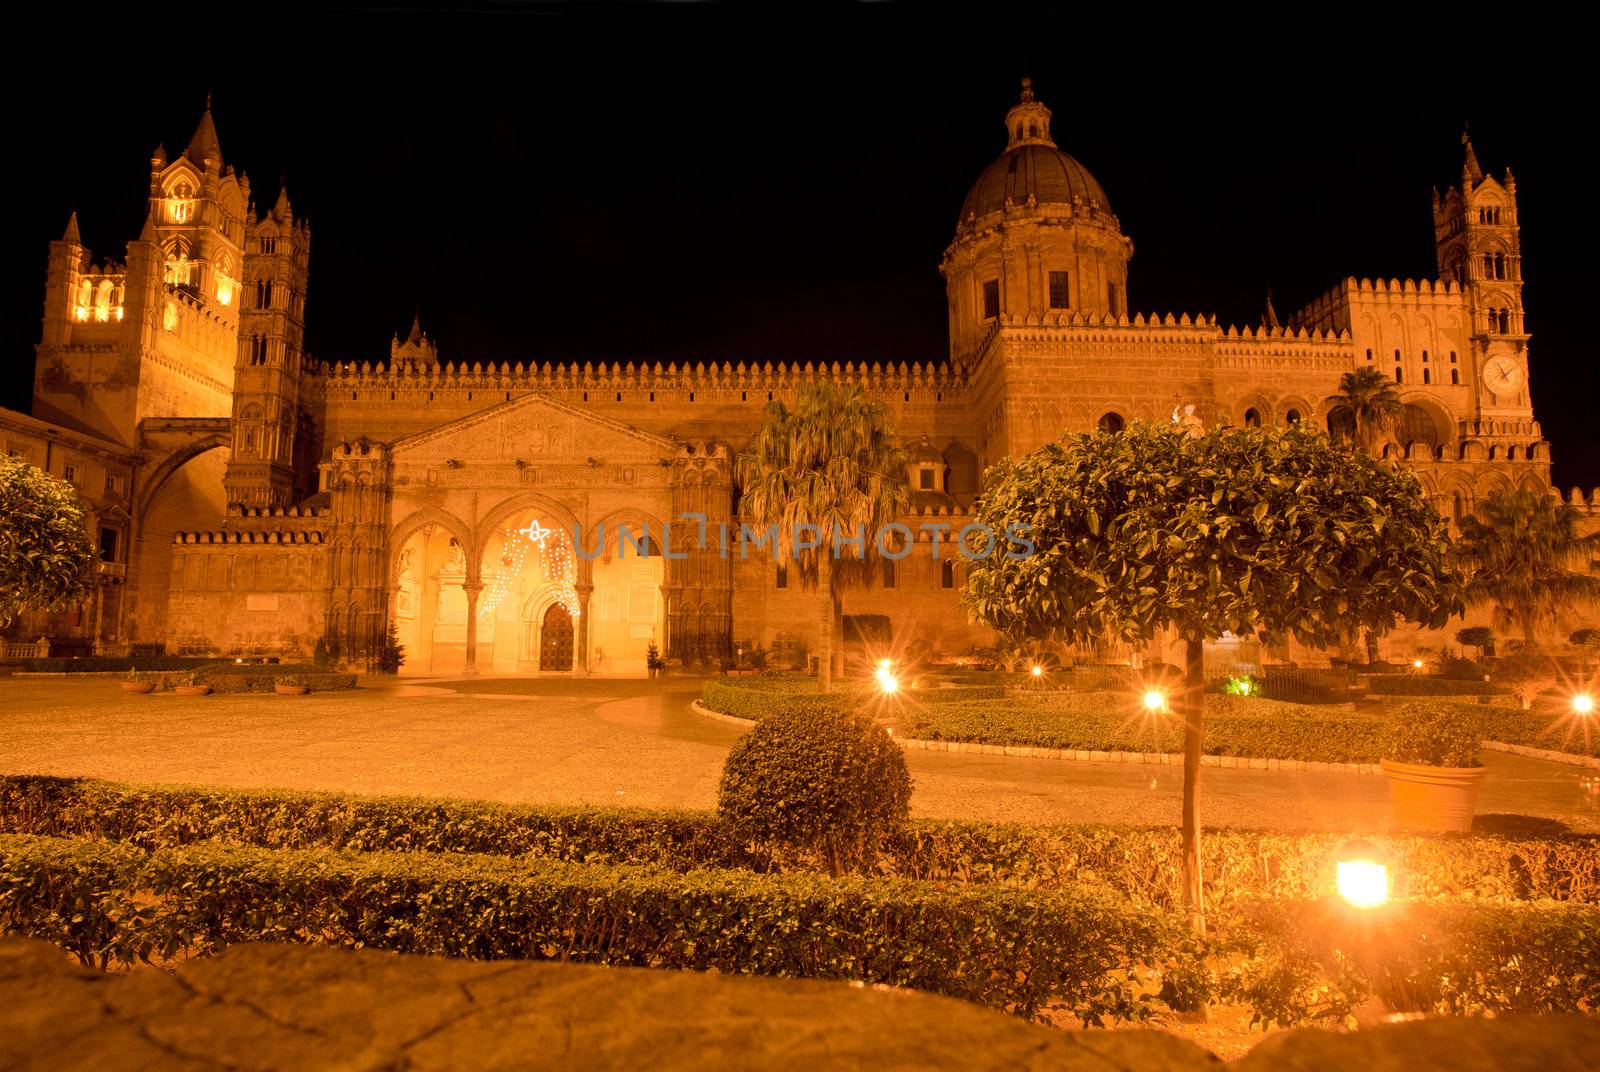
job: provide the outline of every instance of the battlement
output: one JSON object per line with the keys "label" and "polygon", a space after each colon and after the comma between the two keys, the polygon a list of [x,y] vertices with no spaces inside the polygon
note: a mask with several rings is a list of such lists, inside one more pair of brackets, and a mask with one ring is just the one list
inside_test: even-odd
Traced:
{"label": "battlement", "polygon": [[285,544],[319,545],[325,542],[325,533],[318,531],[269,531],[263,532],[226,530],[214,531],[181,531],[174,533],[174,544],[250,544],[254,545]]}
{"label": "battlement", "polygon": [[1552,489],[1554,495],[1565,504],[1587,515],[1594,516],[1600,516],[1600,487],[1591,488],[1586,497],[1581,488],[1572,487],[1564,497],[1558,489]]}
{"label": "battlement", "polygon": [[282,519],[319,518],[329,516],[329,511],[313,507],[283,506],[265,507],[248,507],[235,504],[229,508],[228,516],[232,518],[249,519],[275,518]]}
{"label": "battlement", "polygon": [[706,362],[693,363],[587,362],[582,364],[446,362],[437,365],[364,362],[318,362],[311,374],[343,386],[395,386],[550,391],[650,388],[714,389],[718,388],[781,389],[825,379],[858,384],[869,389],[947,388],[966,385],[965,373],[948,365],[929,363],[872,364],[849,362],[790,364],[786,363]]}
{"label": "battlement", "polygon": [[1350,329],[1348,311],[1350,306],[1361,302],[1419,308],[1436,306],[1443,302],[1455,304],[1464,301],[1464,291],[1456,282],[1443,280],[1381,279],[1357,278],[1347,277],[1291,315],[1287,320],[1291,326],[1344,332]]}

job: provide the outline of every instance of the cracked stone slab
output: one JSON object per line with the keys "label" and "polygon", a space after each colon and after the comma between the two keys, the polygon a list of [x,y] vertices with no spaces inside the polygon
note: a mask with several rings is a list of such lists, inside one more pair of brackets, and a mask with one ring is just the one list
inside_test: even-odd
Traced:
{"label": "cracked stone slab", "polygon": [[481,962],[280,944],[235,945],[214,957],[181,962],[171,973],[149,968],[118,976],[78,968],[57,947],[35,940],[0,936],[0,1069],[26,1071],[155,1069],[256,1072],[302,1070],[446,1072],[501,1069],[815,1072],[819,1070],[1087,1072],[1403,1072],[1430,1069],[1548,1072],[1587,1069],[1600,1049],[1600,1024],[1580,1017],[1425,1020],[1346,1033],[1304,1029],[1274,1035],[1232,1066],[1179,1037],[1154,1030],[1061,1032],[946,997],[846,983],[536,962]]}

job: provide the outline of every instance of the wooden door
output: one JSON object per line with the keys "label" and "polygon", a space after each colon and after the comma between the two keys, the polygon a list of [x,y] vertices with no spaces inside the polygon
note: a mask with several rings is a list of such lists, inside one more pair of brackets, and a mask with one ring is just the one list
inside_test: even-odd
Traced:
{"label": "wooden door", "polygon": [[540,660],[540,670],[571,671],[573,663],[574,632],[572,619],[568,611],[558,604],[554,604],[545,613],[541,627]]}

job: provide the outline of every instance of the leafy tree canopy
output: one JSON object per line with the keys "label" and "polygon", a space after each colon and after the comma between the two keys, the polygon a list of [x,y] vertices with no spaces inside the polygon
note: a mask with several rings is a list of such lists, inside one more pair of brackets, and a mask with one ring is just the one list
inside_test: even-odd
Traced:
{"label": "leafy tree canopy", "polygon": [[8,623],[21,611],[47,609],[80,597],[89,585],[96,553],[88,534],[82,507],[74,487],[20,460],[0,457],[0,626]]}
{"label": "leafy tree canopy", "polygon": [[1466,596],[1472,601],[1492,603],[1503,612],[1502,616],[1521,626],[1527,643],[1534,644],[1537,623],[1555,618],[1562,609],[1577,601],[1600,597],[1600,576],[1595,575],[1595,556],[1600,553],[1600,533],[1581,534],[1578,528],[1579,512],[1547,491],[1520,490],[1493,495],[1479,503],[1476,515],[1461,519],[1460,550],[1472,568]]}
{"label": "leafy tree canopy", "polygon": [[1326,437],[1295,427],[1285,431],[1226,427],[1198,436],[1181,435],[1166,426],[1135,424],[1125,432],[1070,435],[1015,462],[1003,463],[980,499],[979,520],[997,531],[1027,525],[1038,552],[1021,560],[995,556],[971,564],[965,600],[981,619],[1009,634],[1037,635],[1053,631],[1084,641],[1110,632],[1128,639],[1147,638],[1167,626],[1189,640],[1214,639],[1223,633],[1292,635],[1311,646],[1329,647],[1364,629],[1383,634],[1404,619],[1437,628],[1463,606],[1445,525],[1427,502],[1415,477],[1390,463],[1331,446]]}

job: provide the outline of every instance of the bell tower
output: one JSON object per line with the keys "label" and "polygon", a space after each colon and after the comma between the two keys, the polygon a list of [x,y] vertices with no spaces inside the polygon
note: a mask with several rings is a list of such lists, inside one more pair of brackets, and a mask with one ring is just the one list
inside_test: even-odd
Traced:
{"label": "bell tower", "polygon": [[1462,287],[1471,324],[1472,367],[1479,414],[1495,416],[1531,417],[1531,402],[1528,387],[1528,335],[1524,321],[1522,297],[1523,279],[1515,179],[1508,167],[1500,181],[1482,170],[1468,135],[1463,133],[1464,162],[1460,188],[1450,188],[1442,198],[1435,190],[1433,202],[1437,265],[1441,278]]}
{"label": "bell tower", "polygon": [[233,445],[224,481],[229,506],[276,507],[291,505],[296,498],[297,444],[301,432],[300,389],[303,366],[303,322],[308,273],[310,224],[296,220],[285,187],[271,210],[249,225],[244,256],[238,345],[233,378]]}

